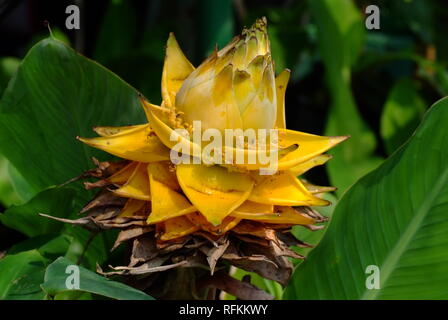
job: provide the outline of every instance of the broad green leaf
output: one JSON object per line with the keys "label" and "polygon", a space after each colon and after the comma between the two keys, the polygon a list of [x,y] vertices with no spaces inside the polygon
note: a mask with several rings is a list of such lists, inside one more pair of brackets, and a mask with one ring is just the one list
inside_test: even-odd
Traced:
{"label": "broad green leaf", "polygon": [[380,129],[381,135],[384,140],[387,152],[390,154],[395,151],[398,147],[406,141],[418,125],[423,115],[425,109],[425,105],[423,100],[418,93],[417,89],[411,79],[403,79],[396,84],[392,89],[386,101],[381,118],[381,125]]}
{"label": "broad green leaf", "polygon": [[60,256],[65,254],[69,246],[71,239],[70,237],[64,235],[52,234],[48,234],[46,235],[38,236],[27,239],[19,243],[14,245],[7,251],[8,255],[16,254],[21,252],[35,249],[46,259],[53,260]]}
{"label": "broad green leaf", "polygon": [[17,204],[21,202],[21,199],[15,191],[8,171],[8,167],[9,163],[8,160],[1,156],[0,157],[0,203],[7,207],[11,206],[13,204]]}
{"label": "broad green leaf", "polygon": [[52,232],[57,232],[61,230],[63,225],[59,222],[39,216],[39,212],[59,217],[68,217],[73,211],[73,203],[75,192],[73,189],[65,188],[52,188],[41,192],[27,203],[23,205],[10,207],[4,213],[0,215],[0,219],[1,223],[8,227],[19,231],[30,237],[46,234]]}
{"label": "broad green leaf", "polygon": [[32,187],[10,162],[8,162],[8,175],[13,188],[15,192],[20,199],[20,202],[17,204],[24,204],[30,200],[39,193],[40,190]]}
{"label": "broad green leaf", "polygon": [[20,59],[13,57],[2,57],[4,58],[0,58],[0,95],[6,87],[8,82],[16,71],[20,64]]}
{"label": "broad green leaf", "polygon": [[79,291],[91,293],[115,299],[124,300],[153,300],[153,298],[145,293],[123,284],[122,283],[110,280],[82,267],[79,267],[79,290],[68,289],[66,285],[67,278],[76,273],[67,272],[67,267],[73,265],[73,262],[65,258],[61,257],[49,265],[45,273],[45,281],[42,285],[42,287],[47,294],[51,296],[54,296],[63,292]]}
{"label": "broad green leaf", "polygon": [[94,136],[91,127],[101,125],[125,125],[143,123],[145,119],[138,100],[136,91],[111,72],[94,62],[80,55],[63,43],[55,39],[49,38],[40,42],[30,50],[9,85],[0,101],[0,151],[17,169],[33,187],[39,190],[71,179],[92,166],[91,157],[96,156],[100,159],[105,159],[105,154],[84,145],[76,140],[76,136]]}
{"label": "broad green leaf", "polygon": [[379,164],[380,160],[372,155],[377,145],[375,136],[365,123],[359,113],[350,87],[351,67],[356,61],[363,43],[364,35],[364,27],[360,12],[351,0],[309,0],[309,5],[318,28],[318,39],[320,50],[326,69],[326,80],[332,99],[332,104],[329,112],[325,134],[330,135],[351,135],[350,139],[330,152],[334,155],[334,159],[327,164],[330,179],[332,184],[338,187],[338,194],[342,194],[352,183]]}
{"label": "broad green leaf", "polygon": [[[422,123],[409,141],[397,151],[378,168],[358,181],[344,196],[339,202],[333,216],[333,220],[320,244],[299,267],[294,274],[285,296],[290,299],[448,299],[448,293],[448,235],[447,231],[448,221],[448,134],[446,127],[448,120],[448,98],[444,98],[435,104],[427,113]],[[373,265],[379,268],[379,289],[368,289],[366,282],[371,283],[372,278],[367,279],[366,268]]]}
{"label": "broad green leaf", "polygon": [[0,300],[29,300],[44,299],[45,293],[41,290],[40,285],[44,278],[45,269],[48,262],[37,250],[30,250],[11,255],[6,255],[4,258],[0,259]]}

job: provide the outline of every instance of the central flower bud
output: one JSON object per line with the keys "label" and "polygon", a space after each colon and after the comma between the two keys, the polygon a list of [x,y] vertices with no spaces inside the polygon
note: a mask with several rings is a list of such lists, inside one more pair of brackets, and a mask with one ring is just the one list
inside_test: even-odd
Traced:
{"label": "central flower bud", "polygon": [[181,112],[183,120],[190,124],[196,120],[201,121],[203,131],[210,128],[221,130],[228,129],[272,129],[276,123],[277,103],[274,67],[270,51],[270,46],[266,29],[266,19],[260,19],[249,29],[244,30],[240,36],[236,37],[225,47],[219,51],[216,51],[186,78],[175,98],[176,109]]}

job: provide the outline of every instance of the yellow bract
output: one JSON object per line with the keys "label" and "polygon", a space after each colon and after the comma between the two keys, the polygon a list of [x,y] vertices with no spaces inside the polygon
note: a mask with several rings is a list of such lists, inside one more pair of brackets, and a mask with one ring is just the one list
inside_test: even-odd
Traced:
{"label": "yellow bract", "polygon": [[230,230],[238,224],[241,220],[241,219],[228,216],[222,220],[222,221],[218,226],[214,226],[204,218],[204,216],[198,212],[197,212],[186,215],[186,217],[194,224],[198,226],[201,229],[207,232],[211,233],[215,235],[220,235],[225,233]]}
{"label": "yellow bract", "polygon": [[278,75],[275,80],[276,87],[277,109],[276,127],[280,129],[286,129],[286,125],[285,104],[285,95],[287,84],[289,80],[290,76],[290,70],[286,69]]}
{"label": "yellow bract", "polygon": [[165,241],[182,237],[192,233],[200,229],[187,218],[182,216],[183,217],[178,217],[167,220],[163,222],[163,232],[160,239]]}
{"label": "yellow bract", "polygon": [[296,131],[288,130],[279,130],[279,145],[283,147],[289,146],[295,144],[299,147],[294,151],[287,154],[279,160],[278,169],[281,170],[286,170],[292,168],[321,154],[348,138],[348,136],[327,137],[314,135]]}
{"label": "yellow bract", "polygon": [[265,217],[257,216],[251,219],[260,222],[278,224],[308,225],[313,224],[317,221],[307,215],[301,213],[290,207],[285,206],[283,207],[276,207],[276,213],[272,215],[266,215]]}
{"label": "yellow bract", "polygon": [[300,164],[289,169],[289,172],[295,175],[295,176],[299,176],[303,174],[312,168],[319,165],[322,165],[332,158],[332,156],[328,154],[323,154],[318,156],[317,156]]}
{"label": "yellow bract", "polygon": [[282,172],[278,174],[265,176],[258,176],[256,185],[253,190],[248,199],[251,201],[264,204],[268,204],[286,206],[316,206],[329,205],[328,201],[318,198],[308,191],[301,181],[288,172]]}
{"label": "yellow bract", "polygon": [[175,104],[175,97],[185,79],[187,78],[194,69],[192,65],[185,56],[179,46],[175,38],[174,34],[170,33],[169,38],[167,42],[165,60],[162,76],[162,97],[168,107],[173,107]]}
{"label": "yellow bract", "polygon": [[144,200],[148,201],[151,200],[149,183],[147,171],[146,164],[142,163],[139,163],[134,170],[128,181],[121,187],[112,191],[117,195],[123,197],[135,199],[140,200]]}
{"label": "yellow bract", "polygon": [[242,173],[234,172],[230,172],[226,169],[218,166],[207,167],[193,164],[189,165],[182,164],[177,166],[177,176],[182,189],[201,214],[203,214],[208,221],[215,226],[219,225],[225,217],[242,204],[249,196],[252,190],[254,183],[249,176]]}
{"label": "yellow bract", "polygon": [[142,128],[147,126],[147,124],[143,124],[141,125],[128,126],[116,127],[107,126],[99,127],[94,127],[93,130],[100,136],[105,137],[115,135],[124,132],[124,131],[128,131],[132,129]]}
{"label": "yellow bract", "polygon": [[196,208],[182,195],[171,189],[166,185],[158,181],[151,175],[150,178],[150,183],[152,196],[151,207],[151,212],[147,220],[147,224],[152,224],[183,215],[196,211]]}
{"label": "yellow bract", "polygon": [[127,182],[134,172],[138,164],[138,162],[131,162],[130,164],[126,166],[122,169],[114,174],[108,178],[108,181],[114,184],[123,184]]}
{"label": "yellow bract", "polygon": [[119,133],[103,137],[93,138],[89,139],[85,138],[79,138],[82,142],[122,158],[142,162],[152,162],[156,161],[169,160],[169,150],[164,146],[153,132],[149,124],[125,130],[117,129]]}
{"label": "yellow bract", "polygon": [[128,200],[120,213],[119,217],[131,217],[137,212],[143,208],[146,203],[145,201],[133,199],[132,198]]}

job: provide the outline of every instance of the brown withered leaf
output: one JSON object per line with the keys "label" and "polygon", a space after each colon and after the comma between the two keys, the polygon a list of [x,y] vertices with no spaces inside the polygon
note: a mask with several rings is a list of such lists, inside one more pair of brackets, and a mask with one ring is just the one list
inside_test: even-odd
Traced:
{"label": "brown withered leaf", "polygon": [[121,207],[113,206],[110,206],[106,207],[101,207],[90,210],[88,215],[86,216],[93,217],[95,221],[99,222],[103,221],[107,221],[111,220],[117,216],[118,216],[121,210]]}
{"label": "brown withered leaf", "polygon": [[60,188],[74,182],[85,179],[90,178],[103,179],[110,176],[116,172],[120,170],[130,162],[125,160],[117,162],[99,162],[96,158],[92,158],[92,161],[96,167],[90,170],[86,171],[80,175],[69,180],[59,185]]}
{"label": "brown withered leaf", "polygon": [[146,233],[153,231],[153,227],[151,226],[142,226],[144,227],[139,227],[131,228],[120,231],[114,244],[111,250],[112,251],[118,247],[119,245],[125,241],[138,237]]}
{"label": "brown withered leaf", "polygon": [[272,300],[275,298],[266,292],[249,283],[240,281],[232,277],[225,272],[219,271],[215,275],[206,278],[199,282],[199,288],[210,287],[214,287],[233,295],[242,300]]}
{"label": "brown withered leaf", "polygon": [[201,231],[197,231],[196,233],[195,231],[195,235],[199,236],[211,243],[212,245],[216,247],[219,246],[219,240],[223,237],[221,236],[215,235],[205,232]]}
{"label": "brown withered leaf", "polygon": [[216,246],[208,247],[204,246],[200,247],[200,250],[206,255],[208,264],[209,264],[211,274],[213,275],[217,263],[228,247],[230,243],[226,236],[222,238],[224,239],[220,241],[217,247]]}
{"label": "brown withered leaf", "polygon": [[131,255],[129,267],[137,266],[137,264],[152,260],[159,255],[159,251],[157,249],[154,237],[150,233],[149,236],[145,237],[140,236],[140,237],[134,239],[133,244],[132,253]]}
{"label": "brown withered leaf", "polygon": [[162,265],[169,259],[168,255],[163,257],[157,257],[136,267],[129,267],[125,266],[111,267],[114,271],[121,271],[125,274],[137,275],[146,274],[163,271],[180,266],[181,264],[185,264],[187,262],[176,263],[172,264]]}
{"label": "brown withered leaf", "polygon": [[273,241],[277,242],[279,241],[276,235],[275,230],[271,228],[264,224],[252,221],[242,221],[235,227],[231,231],[234,233],[241,235],[247,235],[264,239],[269,241]]}
{"label": "brown withered leaf", "polygon": [[278,257],[283,256],[290,257],[298,259],[302,259],[306,258],[302,255],[292,250],[286,245],[283,243],[278,243],[272,242],[270,243],[273,254]]}
{"label": "brown withered leaf", "polygon": [[303,214],[307,215],[316,220],[316,222],[321,222],[328,221],[328,218],[322,215],[318,212],[310,207],[302,206],[297,206],[299,207],[294,207],[295,210],[302,214]]}
{"label": "brown withered leaf", "polygon": [[245,242],[254,243],[263,246],[268,247],[269,245],[269,241],[265,239],[260,238],[248,235],[246,235],[234,234],[233,237],[237,238]]}
{"label": "brown withered leaf", "polygon": [[287,232],[288,233],[276,231],[276,234],[280,241],[281,241],[287,245],[288,246],[295,246],[305,248],[313,248],[314,246],[298,239],[291,233]]}
{"label": "brown withered leaf", "polygon": [[245,255],[245,254],[238,251],[233,244],[231,244],[222,256],[223,259],[227,260],[231,261],[230,262],[239,260],[256,261],[263,261],[269,263],[270,263],[275,267],[277,267],[276,263],[268,259],[265,255],[257,254],[253,254],[249,256]]}
{"label": "brown withered leaf", "polygon": [[94,168],[85,172],[84,175],[85,175],[99,179],[103,179],[108,177],[112,175],[122,169],[127,165],[129,164],[129,160],[125,160],[114,162],[109,162],[107,161],[101,162],[97,159],[94,157],[92,157],[92,161],[96,168]]}
{"label": "brown withered leaf", "polygon": [[80,212],[81,214],[93,209],[93,208],[104,207],[108,207],[112,206],[123,207],[127,200],[128,199],[115,196],[113,193],[107,190],[102,190],[85,206],[82,208]]}
{"label": "brown withered leaf", "polygon": [[94,232],[98,232],[102,230],[103,228],[95,222],[93,218],[89,217],[85,217],[77,219],[74,219],[74,220],[56,217],[47,214],[41,213],[39,213],[40,216],[51,219],[61,222],[66,223],[77,226],[80,226],[90,231]]}
{"label": "brown withered leaf", "polygon": [[133,226],[139,226],[141,227],[148,226],[145,220],[139,219],[130,218],[126,217],[127,218],[116,218],[108,220],[103,220],[97,221],[97,223],[102,225],[106,229],[115,228],[122,229]]}
{"label": "brown withered leaf", "polygon": [[[254,272],[265,278],[276,281],[285,286],[293,270],[293,266],[289,259],[284,256],[276,256],[274,251],[271,246],[267,248],[255,244],[247,243],[240,243],[239,250],[231,252],[238,254],[240,258],[230,260],[231,256],[223,255],[223,259],[227,260],[234,266],[250,272]],[[261,260],[260,256],[265,256]]]}
{"label": "brown withered leaf", "polygon": [[163,241],[159,239],[157,239],[156,245],[158,250],[162,253],[160,254],[165,254],[182,248],[193,238],[190,236],[185,236],[180,238]]}
{"label": "brown withered leaf", "polygon": [[110,183],[107,179],[104,179],[93,182],[85,182],[83,183],[84,187],[86,190],[90,190],[96,188],[102,188],[107,186],[111,184]]}

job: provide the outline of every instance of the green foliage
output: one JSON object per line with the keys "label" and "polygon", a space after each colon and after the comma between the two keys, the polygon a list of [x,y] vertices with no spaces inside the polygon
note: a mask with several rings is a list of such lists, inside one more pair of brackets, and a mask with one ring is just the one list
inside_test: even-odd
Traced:
{"label": "green foliage", "polygon": [[48,259],[46,259],[36,250],[31,250],[12,255],[8,255],[0,260],[0,270],[2,270],[0,280],[0,300],[33,300],[44,299],[45,293],[40,289],[40,285],[43,281],[46,266],[48,263]]}
{"label": "green foliage", "polygon": [[58,295],[61,299],[61,293],[65,293],[68,291],[77,291],[86,292],[114,299],[123,300],[153,300],[152,297],[142,292],[118,282],[112,281],[82,267],[79,267],[79,290],[69,289],[67,288],[66,283],[68,275],[66,271],[68,266],[73,265],[73,264],[70,260],[60,257],[47,267],[45,274],[45,280],[42,286],[43,289],[50,297]]}
{"label": "green foliage", "polygon": [[[448,266],[445,262],[448,258],[446,247],[448,243],[448,236],[446,232],[448,203],[448,152],[445,147],[448,142],[448,135],[444,125],[448,120],[448,99],[444,98],[433,106],[418,129],[409,141],[378,168],[363,178],[350,189],[339,202],[328,230],[318,248],[312,251],[307,261],[300,265],[293,278],[286,294],[286,298],[311,299],[444,299],[448,298],[446,289]],[[366,289],[366,267],[370,265],[377,265],[380,270],[380,289]]]}
{"label": "green foliage", "polygon": [[136,91],[111,72],[80,55],[58,40],[49,38],[40,42],[28,53],[4,94],[0,104],[0,153],[7,157],[34,188],[38,190],[64,182],[78,175],[92,166],[91,157],[101,154],[75,140],[76,136],[92,136],[92,127],[96,125],[123,125],[142,122],[144,118],[138,101]]}
{"label": "green foliage", "polygon": [[381,134],[389,154],[396,150],[399,146],[405,142],[415,129],[419,123],[425,110],[425,105],[423,100],[419,95],[412,81],[408,79],[403,79],[393,87],[387,99],[381,119]]}
{"label": "green foliage", "polygon": [[212,2],[205,0],[201,0],[201,4],[203,13],[202,18],[202,34],[201,38],[203,42],[203,52],[211,53],[217,45],[220,48],[224,47],[231,39],[234,35],[233,5],[233,0],[225,0]]}
{"label": "green foliage", "polygon": [[[373,133],[366,124],[359,113],[351,89],[351,67],[356,61],[363,43],[365,28],[359,11],[352,1],[310,0],[309,4],[318,28],[318,39],[322,58],[326,68],[326,82],[331,94],[332,102],[328,117],[325,133],[329,135],[351,135],[349,141],[332,151],[334,158],[327,166],[331,182],[338,187],[338,193],[340,194],[359,178],[379,164],[381,160],[372,154],[376,147],[376,140]],[[345,170],[348,166],[350,170]]]}
{"label": "green foliage", "polygon": [[38,213],[43,213],[58,217],[67,217],[73,212],[73,204],[75,192],[73,189],[63,188],[54,188],[43,191],[27,203],[20,206],[13,206],[0,215],[0,219],[1,223],[13,229],[17,230],[30,237],[36,236],[59,231],[62,229],[61,223],[56,221],[41,217]]}

